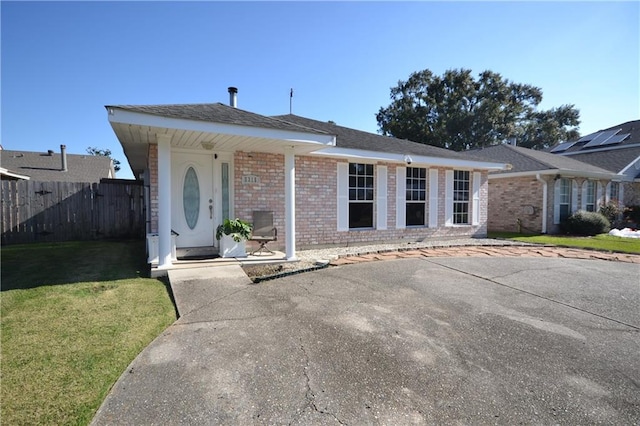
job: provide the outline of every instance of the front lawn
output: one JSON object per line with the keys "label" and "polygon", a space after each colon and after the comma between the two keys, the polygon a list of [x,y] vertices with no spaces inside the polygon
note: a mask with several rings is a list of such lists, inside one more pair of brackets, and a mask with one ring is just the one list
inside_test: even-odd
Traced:
{"label": "front lawn", "polygon": [[552,235],[528,235],[515,233],[501,232],[493,232],[488,235],[491,238],[507,239],[510,240],[542,244],[555,245],[567,247],[582,248],[625,253],[640,254],[640,239],[617,237],[606,234],[597,235],[592,237],[583,237]]}
{"label": "front lawn", "polygon": [[76,242],[2,247],[1,340],[1,369],[2,377],[0,418],[4,424],[88,424],[113,384],[139,352],[175,320],[175,311],[164,283],[155,279],[145,278],[144,242]]}

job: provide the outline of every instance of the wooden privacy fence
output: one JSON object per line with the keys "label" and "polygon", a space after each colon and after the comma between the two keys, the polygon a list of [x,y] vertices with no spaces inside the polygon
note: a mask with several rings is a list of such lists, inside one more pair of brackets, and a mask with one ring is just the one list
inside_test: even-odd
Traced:
{"label": "wooden privacy fence", "polygon": [[10,181],[1,181],[1,199],[2,245],[22,243],[121,238],[145,238],[144,188],[141,181],[132,181],[103,179],[100,183],[44,182],[26,180]]}

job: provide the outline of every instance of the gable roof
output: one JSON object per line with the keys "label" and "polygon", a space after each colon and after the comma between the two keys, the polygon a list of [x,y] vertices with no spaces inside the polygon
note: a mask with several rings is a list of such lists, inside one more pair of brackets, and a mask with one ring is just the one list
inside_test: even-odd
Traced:
{"label": "gable roof", "polygon": [[474,157],[473,154],[457,152],[450,150],[433,146],[396,138],[367,132],[341,126],[332,123],[315,120],[295,115],[289,114],[276,116],[274,118],[297,124],[306,128],[319,130],[336,135],[336,147],[342,148],[374,151],[388,153],[396,153],[472,161],[486,161],[485,158]]}
{"label": "gable roof", "polygon": [[156,105],[120,105],[106,106],[107,109],[112,108],[117,108],[128,111],[154,115],[164,117],[211,122],[234,125],[256,127],[268,129],[296,131],[296,132],[305,131],[309,133],[324,134],[327,133],[317,129],[303,128],[301,126],[272,117],[265,116],[247,111],[221,103],[212,103],[208,104],[178,104]]}
{"label": "gable roof", "polygon": [[[637,161],[640,156],[640,146],[631,146],[631,147],[606,151],[592,152],[579,152],[567,157],[573,159],[593,165],[610,171],[616,173],[620,173],[629,166],[632,162]],[[640,177],[640,169],[635,176],[636,178]]]}
{"label": "gable roof", "polygon": [[583,136],[576,141],[560,143],[549,149],[549,152],[564,155],[571,155],[592,152],[597,152],[610,151],[637,145],[640,146],[640,120],[634,120],[603,129],[599,130],[590,134]]}
{"label": "gable roof", "polygon": [[634,120],[600,130],[582,137],[574,142],[566,142],[552,147],[549,151],[557,155],[569,157],[616,173],[621,173],[625,170],[625,175],[640,178],[640,171],[633,176],[627,170],[633,165],[638,163],[640,155],[640,120]]}
{"label": "gable roof", "polygon": [[567,157],[536,150],[504,144],[500,144],[471,151],[477,156],[495,161],[500,161],[507,162],[513,166],[510,170],[492,174],[514,175],[515,174],[523,175],[540,173],[544,174],[557,173],[571,174],[581,176],[591,176],[612,177],[613,173],[602,168]]}
{"label": "gable roof", "polygon": [[29,176],[31,180],[40,181],[83,182],[97,183],[103,178],[114,178],[115,174],[111,159],[103,156],[67,154],[67,171],[62,171],[62,159],[60,153],[49,153],[7,150],[0,150],[0,166],[14,173],[25,176]]}

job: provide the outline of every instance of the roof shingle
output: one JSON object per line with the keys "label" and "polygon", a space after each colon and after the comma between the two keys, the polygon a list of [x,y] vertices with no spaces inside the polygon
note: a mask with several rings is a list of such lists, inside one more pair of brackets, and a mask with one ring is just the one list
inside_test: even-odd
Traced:
{"label": "roof shingle", "polygon": [[512,164],[512,169],[501,173],[533,172],[558,169],[579,172],[602,173],[609,173],[609,171],[596,166],[567,157],[549,153],[510,145],[502,144],[487,147],[472,151],[477,156],[490,160],[498,162],[506,162]]}
{"label": "roof shingle", "polygon": [[112,166],[110,157],[100,156],[67,154],[67,171],[62,171],[62,161],[60,153],[47,153],[24,151],[0,150],[0,165],[5,168],[21,175],[29,176],[32,180],[41,181],[80,182],[87,182],[91,183],[98,182],[103,178],[115,177],[109,174]]}

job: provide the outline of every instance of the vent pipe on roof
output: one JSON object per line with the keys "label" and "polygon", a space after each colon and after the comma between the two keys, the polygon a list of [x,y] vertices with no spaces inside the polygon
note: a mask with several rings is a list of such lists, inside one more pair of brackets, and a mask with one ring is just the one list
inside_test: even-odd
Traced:
{"label": "vent pipe on roof", "polygon": [[68,171],[67,164],[66,145],[60,145],[61,153],[61,161],[62,171]]}
{"label": "vent pipe on roof", "polygon": [[231,107],[236,108],[237,108],[237,95],[238,89],[235,87],[228,87],[228,91],[230,96],[230,100],[229,103]]}

